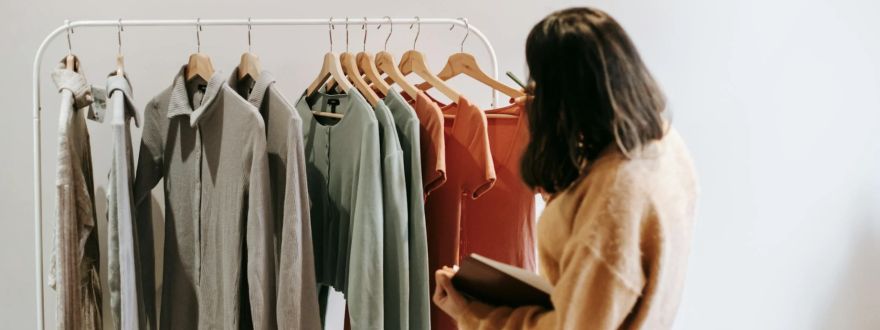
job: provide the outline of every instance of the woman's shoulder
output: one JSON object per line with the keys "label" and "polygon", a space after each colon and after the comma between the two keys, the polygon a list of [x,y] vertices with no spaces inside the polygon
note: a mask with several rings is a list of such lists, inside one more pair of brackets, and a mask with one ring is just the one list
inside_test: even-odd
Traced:
{"label": "woman's shoulder", "polygon": [[653,215],[662,214],[676,214],[680,211],[693,206],[697,193],[696,175],[690,156],[682,139],[676,131],[670,128],[662,138],[651,143],[626,156],[616,148],[607,151],[590,166],[588,174],[579,179],[568,188],[554,196],[547,205],[547,209],[554,209],[556,214],[572,221],[570,230],[574,231],[598,226],[614,232],[629,231],[623,228],[638,228],[645,219]]}
{"label": "woman's shoulder", "polygon": [[649,198],[653,195],[663,194],[671,190],[696,190],[696,172],[689,152],[679,132],[670,126],[662,138],[651,142],[637,149],[625,154],[615,145],[610,146],[593,164],[589,165],[587,174],[573,184],[569,190],[576,195],[581,195],[587,190],[601,190],[605,196],[611,195],[620,198]]}

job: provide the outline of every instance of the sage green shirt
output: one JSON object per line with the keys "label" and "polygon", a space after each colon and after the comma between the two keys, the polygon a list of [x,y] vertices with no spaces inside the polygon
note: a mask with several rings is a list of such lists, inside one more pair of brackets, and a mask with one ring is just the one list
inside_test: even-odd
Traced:
{"label": "sage green shirt", "polygon": [[420,123],[413,109],[393,87],[384,98],[384,102],[388,107],[394,119],[396,131],[403,154],[403,176],[406,182],[406,195],[408,215],[409,297],[408,305],[409,311],[409,329],[417,330],[430,329],[430,294],[426,227],[425,223],[424,194],[422,176],[420,141]]}
{"label": "sage green shirt", "polygon": [[409,280],[407,194],[403,158],[403,154],[392,114],[385,102],[378,102],[374,108],[379,125],[380,133],[380,154],[382,158],[382,184],[384,233],[383,238],[384,260],[384,301],[385,329],[407,329],[409,325]]}
{"label": "sage green shirt", "polygon": [[[217,72],[205,84],[186,86],[184,65],[175,78],[172,85],[150,101],[144,111],[144,126],[135,182],[135,199],[138,210],[138,239],[144,276],[153,273],[151,207],[150,190],[164,178],[165,204],[162,288],[159,304],[161,310],[158,329],[237,329],[242,328],[277,329],[275,314],[275,287],[274,224],[270,206],[268,169],[264,123],[257,109],[237,95]],[[145,303],[150,319],[156,319],[152,294],[145,294]],[[156,286],[151,278],[144,278],[143,285],[151,290]],[[189,97],[187,90],[196,91]]]}
{"label": "sage green shirt", "polygon": [[[294,106],[303,120],[303,130],[309,193],[311,202],[311,215],[317,279],[319,283],[332,286],[346,295],[352,329],[384,329],[383,316],[383,208],[380,153],[379,126],[374,112],[364,98],[354,90],[349,90],[345,94],[329,95],[319,91],[309,103],[304,94]],[[312,111],[332,111],[345,115],[340,120],[312,115]]]}

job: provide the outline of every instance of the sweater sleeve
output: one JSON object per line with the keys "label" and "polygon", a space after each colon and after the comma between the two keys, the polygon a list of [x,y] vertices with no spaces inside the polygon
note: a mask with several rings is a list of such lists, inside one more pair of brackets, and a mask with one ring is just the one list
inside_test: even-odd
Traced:
{"label": "sweater sleeve", "polygon": [[381,169],[379,154],[378,124],[374,119],[365,133],[361,143],[359,166],[353,199],[354,203],[351,220],[348,273],[347,277],[346,296],[349,309],[352,329],[384,329],[383,316],[383,241],[383,216]]}
{"label": "sweater sleeve", "polygon": [[[248,181],[246,233],[248,292],[254,329],[277,329],[275,313],[276,294],[275,269],[275,261],[274,224],[272,220],[271,200],[269,182],[268,157],[266,150],[266,140],[263,134],[265,127],[254,131],[252,138],[251,161]],[[257,119],[263,127],[261,117]]]}
{"label": "sweater sleeve", "polygon": [[[488,306],[480,302],[473,301],[458,321],[461,329],[618,329],[626,323],[628,317],[638,302],[646,281],[641,262],[640,223],[648,214],[646,201],[633,184],[616,184],[609,180],[601,183],[589,196],[576,193],[565,201],[553,201],[564,203],[561,208],[568,210],[561,213],[551,213],[549,217],[566,217],[565,221],[558,221],[552,223],[570,225],[572,234],[564,244],[558,263],[559,272],[551,294],[554,310],[546,310],[536,306],[513,308]],[[551,221],[559,219],[541,219]]]}
{"label": "sweater sleeve", "polygon": [[563,272],[551,295],[551,299],[554,305],[555,310],[547,310],[537,306],[531,306],[515,308],[503,307],[493,307],[477,301],[472,301],[464,315],[458,320],[460,328],[465,329],[618,329],[624,321],[639,297],[639,291],[629,285],[602,259],[593,252],[592,248],[584,246],[578,246],[567,249],[562,265]]}
{"label": "sweater sleeve", "polygon": [[317,329],[321,327],[318,303],[310,220],[310,209],[301,123],[297,118],[291,118],[288,131],[288,142],[284,208],[281,241],[278,286],[278,304],[277,309],[278,325],[280,329]]}

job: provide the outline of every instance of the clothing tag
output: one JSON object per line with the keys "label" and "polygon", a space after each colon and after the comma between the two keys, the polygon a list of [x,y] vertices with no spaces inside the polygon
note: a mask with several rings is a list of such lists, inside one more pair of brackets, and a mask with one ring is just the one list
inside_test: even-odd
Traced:
{"label": "clothing tag", "polygon": [[105,116],[107,104],[107,93],[106,89],[94,86],[91,86],[91,93],[93,101],[89,106],[89,109],[87,113],[87,118],[93,121],[101,123],[103,122]]}
{"label": "clothing tag", "polygon": [[332,113],[336,113],[336,107],[340,104],[340,100],[333,98],[329,99],[328,98],[327,104],[331,106],[331,108],[330,112]]}

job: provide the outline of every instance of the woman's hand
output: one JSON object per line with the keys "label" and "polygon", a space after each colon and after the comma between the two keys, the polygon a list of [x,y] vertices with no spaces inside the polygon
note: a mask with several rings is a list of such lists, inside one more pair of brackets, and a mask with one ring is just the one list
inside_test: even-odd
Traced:
{"label": "woman's hand", "polygon": [[438,307],[455,320],[458,320],[466,310],[469,300],[466,298],[453,287],[451,280],[457,271],[457,266],[455,269],[444,266],[443,268],[436,271],[435,276],[436,285],[433,297],[433,301]]}

